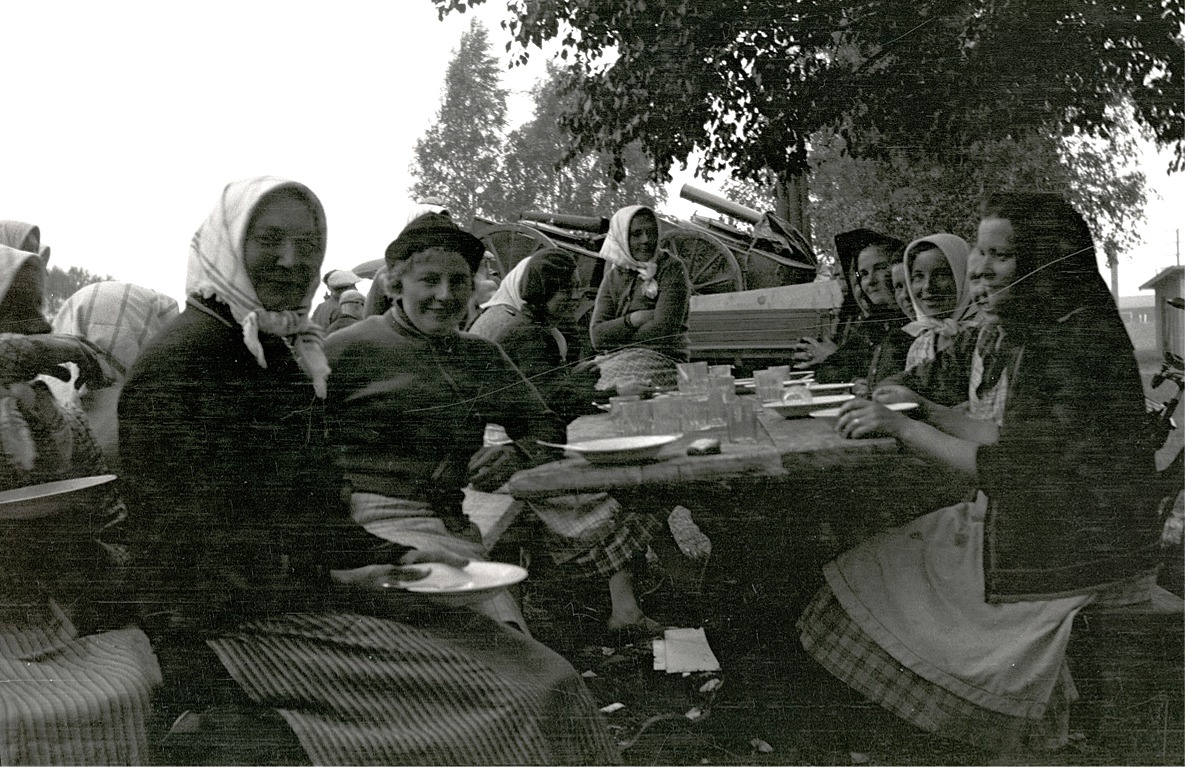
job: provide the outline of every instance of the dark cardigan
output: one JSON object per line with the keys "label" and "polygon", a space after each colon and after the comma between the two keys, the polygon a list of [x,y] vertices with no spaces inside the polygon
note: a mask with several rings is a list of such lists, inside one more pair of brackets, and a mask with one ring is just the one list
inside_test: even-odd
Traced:
{"label": "dark cardigan", "polygon": [[565,427],[497,345],[476,336],[460,333],[437,339],[421,335],[397,317],[397,306],[384,315],[367,318],[329,337],[326,348],[330,366],[328,409],[338,461],[354,490],[427,503],[434,511],[445,516],[460,514],[463,488],[469,481],[469,460],[482,446],[486,423],[502,424],[509,436],[529,449],[535,439],[551,442],[565,442]]}
{"label": "dark cardigan", "polygon": [[505,314],[495,323],[475,323],[472,332],[498,344],[526,378],[534,385],[550,408],[567,423],[580,416],[600,412],[591,402],[599,393],[594,391],[591,383],[586,389],[574,382],[571,375],[572,368],[561,355],[557,340],[549,326],[533,319],[529,311],[515,312],[504,306],[495,306],[486,311],[501,310]]}
{"label": "dark cardigan", "polygon": [[[644,282],[638,273],[627,269],[611,268],[607,270],[599,287],[591,319],[590,336],[597,353],[606,353],[632,346],[654,349],[676,360],[688,360],[688,320],[690,296],[690,285],[686,265],[675,256],[660,256],[655,276],[659,291],[653,299],[644,295]],[[656,316],[636,329],[626,326],[625,315],[640,310],[655,310]]]}
{"label": "dark cardigan", "polygon": [[977,466],[980,485],[990,500],[985,525],[984,558],[986,597],[989,601],[1012,601],[1075,593],[1151,569],[1157,560],[1159,527],[1154,489],[1154,448],[1145,440],[1144,392],[1131,345],[1112,302],[1084,306],[1026,338],[1010,378],[1009,395],[998,443],[978,449]]}
{"label": "dark cardigan", "polygon": [[124,481],[135,536],[137,569],[150,630],[184,629],[198,635],[275,611],[315,609],[329,593],[327,570],[396,562],[406,549],[371,535],[351,520],[342,495],[342,483],[325,445],[321,403],[280,338],[260,335],[269,367],[261,368],[244,344],[241,330],[225,305],[208,300],[197,309],[192,298],[188,307],[143,353],[131,372],[119,401],[119,425]]}

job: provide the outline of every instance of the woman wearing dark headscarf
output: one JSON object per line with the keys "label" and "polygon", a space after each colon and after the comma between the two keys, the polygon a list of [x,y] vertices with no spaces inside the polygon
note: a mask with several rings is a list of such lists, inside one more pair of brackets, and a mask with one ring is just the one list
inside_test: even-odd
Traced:
{"label": "woman wearing dark headscarf", "polygon": [[688,360],[688,323],[690,284],[686,267],[678,257],[658,246],[659,231],[657,217],[651,209],[643,206],[629,206],[618,210],[613,216],[599,256],[610,264],[599,286],[590,324],[591,341],[598,354],[596,361],[601,371],[600,390],[658,387],[673,387],[676,383],[676,363]]}
{"label": "woman wearing dark headscarf", "polygon": [[[597,412],[592,403],[596,396],[597,368],[583,363],[566,363],[566,340],[557,327],[570,319],[580,287],[576,282],[576,261],[572,255],[554,249],[535,252],[511,270],[470,331],[499,344],[525,377],[534,384],[547,404],[567,422],[581,415]],[[649,633],[661,627],[642,612],[635,595],[630,567],[644,553],[660,521],[650,515],[624,512],[616,500],[603,492],[530,501],[526,503],[547,528],[547,548],[554,561],[584,578],[608,578],[612,610],[606,626],[612,630]]]}
{"label": "woman wearing dark headscarf", "polygon": [[993,356],[1008,384],[997,442],[990,444],[948,436],[876,404],[857,400],[844,405],[836,426],[846,437],[893,434],[906,446],[974,477],[981,492],[976,501],[943,509],[864,542],[825,567],[826,584],[799,621],[803,644],[829,671],[870,698],[923,729],[993,750],[1019,747],[1056,748],[1066,743],[1068,706],[1076,696],[1064,657],[1074,615],[1088,604],[1120,604],[1148,598],[1158,556],[1153,450],[1144,438],[1144,395],[1130,340],[1097,269],[1091,237],[1084,220],[1059,196],[1042,194],[996,194],[987,201],[976,244],[991,293],[989,302],[1009,343]]}
{"label": "woman wearing dark headscarf", "polygon": [[913,339],[901,330],[908,320],[897,307],[891,283],[891,262],[903,252],[904,242],[864,228],[838,234],[835,239],[838,260],[851,288],[851,292],[861,310],[861,316],[836,351],[814,367],[816,380],[821,383],[844,382],[863,380],[869,388],[887,377],[904,369],[906,355]]}
{"label": "woman wearing dark headscarf", "polygon": [[[327,240],[322,204],[306,186],[268,176],[229,185],[191,242],[185,311],[139,358],[119,401],[121,446],[139,529],[144,620],[164,669],[166,685],[156,707],[165,727],[177,718],[161,761],[227,763],[518,763],[599,762],[615,758],[589,695],[570,665],[526,636],[470,611],[440,607],[416,610],[408,595],[381,586],[403,579],[400,564],[450,556],[389,543],[351,521],[343,482],[325,442],[322,403],[329,371],[319,330],[307,317]],[[371,420],[363,428],[391,435],[389,424]]]}
{"label": "woman wearing dark headscarf", "polygon": [[[0,762],[54,764],[144,763],[148,761],[147,721],[153,688],[161,678],[144,632],[126,627],[131,613],[117,607],[128,600],[121,592],[121,576],[128,559],[122,529],[127,509],[109,484],[82,495],[60,496],[57,513],[29,516],[38,504],[9,503],[0,509],[0,696]],[[73,363],[88,386],[103,386],[106,380],[94,349],[77,339],[53,334],[42,313],[43,263],[36,254],[0,246],[0,492],[45,483],[106,474],[108,470],[79,410],[58,405],[39,375],[70,378],[65,363]]]}

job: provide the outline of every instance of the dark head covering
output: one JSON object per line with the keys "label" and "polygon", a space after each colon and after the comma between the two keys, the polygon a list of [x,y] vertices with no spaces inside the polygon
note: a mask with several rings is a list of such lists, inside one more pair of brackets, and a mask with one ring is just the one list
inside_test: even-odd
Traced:
{"label": "dark head covering", "polygon": [[559,249],[545,249],[532,254],[521,287],[521,296],[526,306],[538,310],[558,291],[567,290],[571,287],[573,275],[576,269],[576,261],[574,256]]}
{"label": "dark head covering", "polygon": [[899,239],[868,229],[861,228],[837,234],[834,239],[838,261],[849,286],[850,293],[866,316],[881,314],[900,314],[898,307],[879,307],[871,304],[860,287],[857,275],[859,253],[869,246],[876,246],[883,250],[889,262],[900,261],[904,256],[905,243]]}
{"label": "dark head covering", "polygon": [[457,226],[449,216],[438,213],[427,213],[416,218],[408,224],[394,241],[389,244],[385,252],[385,259],[389,268],[400,262],[408,259],[414,254],[433,247],[439,247],[459,252],[475,273],[480,264],[485,251],[484,245],[477,237]]}
{"label": "dark head covering", "polygon": [[1015,300],[1008,303],[1017,309],[1001,320],[1009,327],[1038,330],[1077,308],[1088,305],[1114,309],[1114,300],[1098,269],[1097,257],[1089,227],[1081,215],[1058,194],[1032,192],[997,192],[984,202],[982,217],[1006,219],[1013,228],[1013,246],[1017,270],[1012,290]]}
{"label": "dark head covering", "polygon": [[36,254],[0,245],[0,333],[33,334],[49,333],[53,329],[42,313],[44,277],[44,264]]}

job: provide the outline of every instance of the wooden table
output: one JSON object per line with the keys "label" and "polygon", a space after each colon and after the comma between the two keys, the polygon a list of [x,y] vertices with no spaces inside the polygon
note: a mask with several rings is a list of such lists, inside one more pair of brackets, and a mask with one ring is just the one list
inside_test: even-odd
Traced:
{"label": "wooden table", "polygon": [[[886,458],[901,456],[896,440],[889,438],[847,440],[834,433],[832,421],[809,418],[784,419],[763,409],[759,414],[759,423],[764,433],[756,443],[730,443],[719,432],[701,432],[687,435],[663,448],[657,461],[637,465],[595,466],[577,456],[516,473],[506,488],[516,498],[528,499],[586,492],[636,489],[747,478],[789,479],[818,472],[859,469],[884,465]],[[569,426],[568,437],[571,442],[615,435],[609,415],[598,414],[577,419]],[[702,435],[720,438],[722,451],[719,455],[691,456],[686,454],[688,443]]]}

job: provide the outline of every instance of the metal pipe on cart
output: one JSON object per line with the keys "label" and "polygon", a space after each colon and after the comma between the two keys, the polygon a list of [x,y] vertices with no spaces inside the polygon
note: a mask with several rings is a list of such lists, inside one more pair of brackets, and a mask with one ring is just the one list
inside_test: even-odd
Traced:
{"label": "metal pipe on cart", "polygon": [[688,184],[683,184],[680,191],[680,197],[709,208],[720,214],[744,221],[751,224],[755,224],[761,219],[762,215],[759,211],[731,201],[724,198]]}

